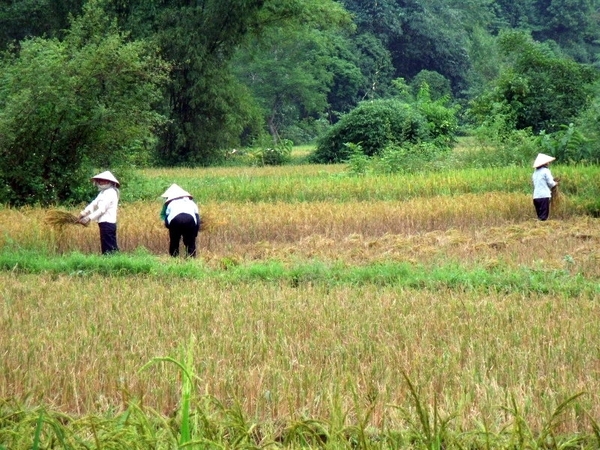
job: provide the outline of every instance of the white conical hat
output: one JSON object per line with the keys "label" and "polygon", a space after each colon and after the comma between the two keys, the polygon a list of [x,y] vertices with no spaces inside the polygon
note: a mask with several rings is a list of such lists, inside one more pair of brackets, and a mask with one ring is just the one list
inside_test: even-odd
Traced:
{"label": "white conical hat", "polygon": [[165,202],[168,202],[175,199],[179,198],[188,197],[193,198],[193,196],[188,192],[179,186],[175,184],[174,184],[168,188],[162,196],[166,198]]}
{"label": "white conical hat", "polygon": [[96,175],[91,178],[93,180],[100,180],[109,181],[113,183],[118,187],[120,187],[120,183],[119,182],[113,174],[109,171],[105,171],[101,173]]}
{"label": "white conical hat", "polygon": [[182,189],[176,184],[172,184],[160,197],[167,198],[170,196],[171,192],[175,190],[176,189]]}
{"label": "white conical hat", "polygon": [[536,158],[533,164],[534,169],[549,163],[555,160],[556,158],[550,156],[542,153],[539,153]]}

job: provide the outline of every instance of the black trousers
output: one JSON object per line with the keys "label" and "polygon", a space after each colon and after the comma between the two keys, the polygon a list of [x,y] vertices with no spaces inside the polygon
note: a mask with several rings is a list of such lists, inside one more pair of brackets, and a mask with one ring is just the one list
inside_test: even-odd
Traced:
{"label": "black trousers", "polygon": [[102,254],[106,254],[116,252],[120,251],[119,250],[117,242],[117,227],[115,223],[101,222],[97,225],[99,225],[101,248]]}
{"label": "black trousers", "polygon": [[179,244],[182,237],[183,241],[188,256],[192,257],[196,257],[196,240],[198,233],[198,226],[195,221],[193,216],[182,212],[172,219],[169,224],[169,230],[170,242],[169,251],[170,255],[174,257],[179,255]]}
{"label": "black trousers", "polygon": [[544,221],[548,219],[550,211],[550,198],[538,198],[533,200],[534,206],[539,220]]}

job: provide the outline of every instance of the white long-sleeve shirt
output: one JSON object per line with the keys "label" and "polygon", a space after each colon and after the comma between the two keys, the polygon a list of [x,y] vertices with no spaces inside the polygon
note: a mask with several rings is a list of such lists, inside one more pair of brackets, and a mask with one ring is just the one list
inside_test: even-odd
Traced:
{"label": "white long-sleeve shirt", "polygon": [[200,213],[197,206],[194,201],[187,197],[171,200],[167,206],[166,213],[166,219],[169,224],[173,218],[182,213],[186,213],[192,216],[197,225],[196,215]]}
{"label": "white long-sleeve shirt", "polygon": [[547,167],[542,167],[535,170],[532,176],[532,180],[534,188],[533,197],[534,199],[541,198],[551,198],[551,189],[557,184],[554,180],[550,171]]}
{"label": "white long-sleeve shirt", "polygon": [[89,213],[88,218],[93,221],[113,223],[117,223],[117,213],[119,198],[118,192],[116,188],[110,187],[99,192],[98,196],[84,209],[84,212]]}

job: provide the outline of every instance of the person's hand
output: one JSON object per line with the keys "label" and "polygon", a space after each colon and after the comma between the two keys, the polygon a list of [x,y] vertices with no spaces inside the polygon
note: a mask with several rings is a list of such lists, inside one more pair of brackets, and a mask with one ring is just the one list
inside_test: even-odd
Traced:
{"label": "person's hand", "polygon": [[80,217],[79,222],[80,223],[84,225],[86,225],[90,222],[90,218],[86,216],[82,216],[84,217]]}
{"label": "person's hand", "polygon": [[79,217],[80,219],[85,217],[89,215],[89,213],[84,210],[79,213]]}

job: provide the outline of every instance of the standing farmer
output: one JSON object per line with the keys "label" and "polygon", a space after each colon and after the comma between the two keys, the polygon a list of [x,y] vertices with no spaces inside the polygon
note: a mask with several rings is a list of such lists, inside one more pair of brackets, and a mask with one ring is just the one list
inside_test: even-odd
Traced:
{"label": "standing farmer", "polygon": [[119,251],[117,240],[117,213],[119,198],[119,190],[120,184],[110,171],[105,171],[91,178],[92,182],[98,188],[99,194],[79,215],[79,222],[86,224],[91,221],[97,221],[99,226],[101,247],[102,255]]}
{"label": "standing farmer", "polygon": [[193,199],[192,195],[174,183],[161,196],[166,198],[161,217],[169,231],[170,242],[169,247],[169,254],[174,257],[179,256],[179,244],[182,237],[183,243],[186,248],[186,254],[191,257],[196,257],[196,240],[200,227],[201,222],[198,208]]}
{"label": "standing farmer", "polygon": [[532,176],[532,180],[534,189],[533,196],[533,203],[539,220],[544,221],[548,219],[550,211],[550,203],[552,194],[551,189],[558,185],[558,179],[555,180],[552,175],[549,168],[549,164],[557,158],[541,153],[537,155],[533,165],[535,170]]}

